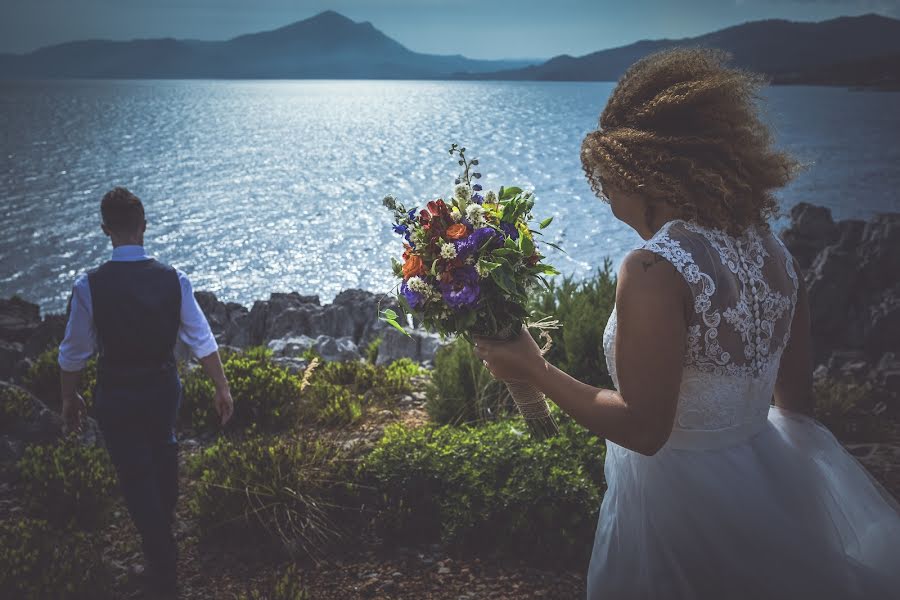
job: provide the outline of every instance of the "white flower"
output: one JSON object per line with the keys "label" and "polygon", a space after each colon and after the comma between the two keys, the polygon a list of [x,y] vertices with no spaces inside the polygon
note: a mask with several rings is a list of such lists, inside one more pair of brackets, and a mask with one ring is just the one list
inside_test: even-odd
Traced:
{"label": "white flower", "polygon": [[466,207],[466,214],[473,227],[478,228],[484,226],[485,224],[484,214],[485,212],[483,207],[474,203]]}
{"label": "white flower", "polygon": [[467,203],[470,199],[472,194],[471,190],[468,185],[464,184],[460,184],[455,187],[454,194],[456,199],[462,204]]}
{"label": "white flower", "polygon": [[409,289],[415,292],[420,293],[424,293],[429,286],[421,277],[415,276],[407,279],[407,285]]}
{"label": "white flower", "polygon": [[440,253],[442,258],[447,259],[451,259],[456,258],[456,254],[457,255],[455,246],[452,244],[444,242],[442,243]]}

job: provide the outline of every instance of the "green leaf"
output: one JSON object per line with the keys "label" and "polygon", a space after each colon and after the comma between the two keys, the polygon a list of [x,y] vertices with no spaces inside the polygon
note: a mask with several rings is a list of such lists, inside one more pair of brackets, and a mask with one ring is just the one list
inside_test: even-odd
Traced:
{"label": "green leaf", "polygon": [[500,199],[509,199],[513,198],[522,192],[521,188],[513,186],[508,188],[501,188]]}
{"label": "green leaf", "polygon": [[535,248],[533,240],[528,236],[524,235],[520,235],[520,246],[522,253],[525,257],[529,257],[534,254]]}
{"label": "green leaf", "polygon": [[500,267],[501,265],[500,263],[488,261],[483,259],[478,262],[480,273],[491,273],[495,269]]}
{"label": "green leaf", "polygon": [[511,295],[515,295],[515,283],[507,268],[500,268],[492,271],[490,276],[497,284],[504,291]]}
{"label": "green leaf", "polygon": [[540,229],[545,229],[546,227],[550,225],[553,220],[554,216],[551,216],[541,221],[539,225]]}
{"label": "green leaf", "polygon": [[396,320],[384,318],[381,320],[383,320],[389,324],[408,337],[412,337]]}
{"label": "green leaf", "polygon": [[390,309],[386,309],[382,311],[383,318],[387,320],[396,320],[398,316],[396,312],[394,310]]}

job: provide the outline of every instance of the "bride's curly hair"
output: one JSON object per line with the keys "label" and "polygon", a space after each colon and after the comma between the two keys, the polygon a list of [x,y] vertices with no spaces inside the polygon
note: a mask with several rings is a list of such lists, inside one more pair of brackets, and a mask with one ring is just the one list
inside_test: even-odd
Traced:
{"label": "bride's curly hair", "polygon": [[771,133],[758,114],[759,89],[766,83],[761,76],[725,66],[728,54],[708,49],[676,49],[650,55],[633,64],[619,81],[599,119],[599,128],[587,134],[582,143],[581,156],[583,168],[594,192],[603,199],[601,179],[626,191],[639,193],[649,200],[650,207],[657,203],[666,203],[676,208],[680,218],[737,234],[752,224],[768,228],[768,219],[778,213],[773,191],[787,184],[800,168],[799,163],[786,153],[773,149]]}

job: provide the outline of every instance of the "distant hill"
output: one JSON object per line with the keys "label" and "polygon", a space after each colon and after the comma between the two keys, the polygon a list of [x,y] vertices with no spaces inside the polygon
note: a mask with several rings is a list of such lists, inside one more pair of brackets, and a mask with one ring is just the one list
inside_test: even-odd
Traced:
{"label": "distant hill", "polygon": [[[675,47],[704,47],[717,48],[730,52],[736,65],[773,76],[776,83],[822,83],[828,81],[827,73],[841,71],[845,76],[853,74],[839,65],[866,65],[868,72],[865,80],[898,81],[897,61],[885,58],[900,54],[900,20],[870,14],[856,17],[844,17],[816,23],[805,23],[780,20],[767,20],[746,23],[692,38],[640,41],[626,46],[599,51],[580,57],[564,55],[555,57],[542,64],[491,73],[456,74],[460,78],[483,79],[563,81],[613,81],[618,79],[633,62],[653,52]],[[852,78],[842,77],[840,82],[853,84]]]}
{"label": "distant hill", "polygon": [[78,41],[43,48],[24,55],[0,54],[0,79],[67,78],[196,78],[481,79],[565,81],[617,80],[629,65],[645,55],[665,48],[689,46],[715,47],[731,52],[737,65],[768,74],[777,83],[823,83],[895,86],[900,82],[900,20],[876,15],[844,17],[817,23],[803,23],[780,20],[750,22],[693,38],[648,40],[579,57],[561,55],[537,65],[534,61],[476,60],[459,55],[433,55],[414,52],[366,22],[358,23],[331,10],[281,28],[215,42],[165,38],[127,41]]}
{"label": "distant hill", "polygon": [[447,56],[423,54],[412,51],[378,30],[369,22],[358,23],[333,11],[328,11],[276,30],[240,36],[227,41],[209,42],[168,38],[126,41],[79,41],[46,47],[24,55],[0,54],[0,78],[352,78],[445,78],[456,72],[478,73],[527,66],[531,61],[475,60],[458,55]]}

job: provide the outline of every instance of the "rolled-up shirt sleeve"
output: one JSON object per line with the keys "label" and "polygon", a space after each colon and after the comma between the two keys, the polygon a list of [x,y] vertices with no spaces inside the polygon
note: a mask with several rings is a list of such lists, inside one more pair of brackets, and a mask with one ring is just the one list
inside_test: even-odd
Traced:
{"label": "rolled-up shirt sleeve", "polygon": [[92,313],[92,302],[87,274],[83,274],[77,278],[73,287],[70,303],[70,309],[64,337],[59,349],[58,361],[60,368],[66,371],[79,371],[83,369],[92,355],[96,352],[96,333]]}
{"label": "rolled-up shirt sleeve", "polygon": [[198,358],[203,358],[218,350],[218,346],[207,320],[195,298],[191,282],[183,272],[177,271],[181,287],[182,298],[181,305],[181,322],[178,334],[179,340],[188,347],[193,355]]}

